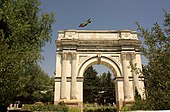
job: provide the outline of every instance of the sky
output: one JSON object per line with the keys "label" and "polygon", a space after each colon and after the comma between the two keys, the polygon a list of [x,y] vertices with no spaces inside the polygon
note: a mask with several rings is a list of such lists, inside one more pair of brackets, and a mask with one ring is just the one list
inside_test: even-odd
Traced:
{"label": "sky", "polygon": [[[137,25],[134,23],[138,22],[142,27],[150,29],[153,25],[157,21],[161,26],[164,19],[164,15],[163,10],[164,9],[169,12],[170,12],[170,0],[40,0],[41,2],[40,8],[43,13],[50,12],[54,13],[55,15],[56,22],[52,25],[53,32],[52,33],[52,41],[44,46],[42,54],[44,56],[44,60],[40,61],[40,65],[44,70],[45,72],[52,76],[55,71],[56,57],[55,58],[56,49],[55,40],[57,40],[58,32],[58,30],[74,29],[91,30],[133,30],[137,31]],[[92,23],[83,28],[78,28],[79,24],[85,21],[90,18],[92,18]],[[98,66],[94,68],[99,72],[99,74],[103,73],[108,71],[108,68],[101,65]],[[142,59],[142,63],[145,64],[147,63],[145,59],[143,57]]]}

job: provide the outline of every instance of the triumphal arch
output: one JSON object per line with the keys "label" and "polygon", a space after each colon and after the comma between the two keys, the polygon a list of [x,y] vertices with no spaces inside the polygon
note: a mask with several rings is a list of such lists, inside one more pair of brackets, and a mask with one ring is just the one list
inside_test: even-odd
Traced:
{"label": "triumphal arch", "polygon": [[144,97],[144,86],[143,77],[141,73],[142,68],[141,65],[141,57],[139,49],[141,42],[138,40],[136,31],[126,30],[63,30],[58,32],[58,38],[56,42],[56,69],[55,84],[54,103],[56,104],[60,102],[64,102],[69,105],[73,105],[82,106],[83,102],[83,74],[87,68],[95,64],[101,64],[107,66],[111,70],[113,74],[116,78],[115,80],[116,96],[116,104],[119,108],[126,104],[134,101],[135,89],[137,90],[142,97]]}

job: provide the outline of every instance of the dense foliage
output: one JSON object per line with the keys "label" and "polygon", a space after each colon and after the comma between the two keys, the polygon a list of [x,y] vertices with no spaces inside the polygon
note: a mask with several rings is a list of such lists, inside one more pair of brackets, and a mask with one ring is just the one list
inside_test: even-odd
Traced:
{"label": "dense foliage", "polygon": [[69,108],[67,106],[63,105],[57,105],[57,106],[52,104],[46,105],[41,103],[39,104],[27,104],[22,107],[22,110],[25,111],[54,111],[65,112],[69,112]]}
{"label": "dense foliage", "polygon": [[52,102],[53,100],[53,96],[54,92],[53,94],[54,79],[49,77],[48,74],[44,73],[44,71],[36,64],[28,66],[25,71],[26,71],[25,74],[27,78],[27,79],[23,88],[22,89],[22,90],[18,96],[18,97],[15,98],[15,101],[22,101],[20,102],[26,104],[28,103],[43,102]]}
{"label": "dense foliage", "polygon": [[107,103],[113,104],[114,101],[115,103],[115,88],[114,83],[112,78],[112,74],[108,71],[108,73],[104,73],[99,76],[98,77],[97,73],[93,67],[92,66],[90,67],[85,71],[84,76],[83,93],[83,99],[84,97],[83,101],[86,103],[96,103],[104,105],[105,104],[109,104]]}
{"label": "dense foliage", "polygon": [[95,102],[96,97],[97,98],[99,90],[98,92],[99,82],[99,80],[97,76],[97,72],[94,70],[92,66],[90,67],[85,71],[84,76],[83,91],[83,99],[84,97],[83,101],[86,103],[89,102],[87,103],[91,103]]}
{"label": "dense foliage", "polygon": [[38,103],[40,104],[27,104],[23,106],[21,110],[24,111],[42,111],[40,112],[45,111],[61,112],[81,112],[80,108],[73,107],[69,107],[63,104],[53,105],[55,104],[50,104],[46,105],[48,104]]}
{"label": "dense foliage", "polygon": [[148,109],[156,110],[163,109],[170,109],[170,13],[169,13],[165,11],[165,18],[163,26],[164,26],[164,29],[157,23],[154,24],[150,31],[147,29],[142,28],[138,23],[138,29],[140,32],[140,36],[144,38],[144,44],[141,49],[141,50],[143,54],[147,59],[148,61],[148,65],[145,66],[143,72],[144,76],[145,76],[146,96],[146,101]]}
{"label": "dense foliage", "polygon": [[108,104],[108,103],[112,104],[116,102],[115,89],[115,85],[113,77],[112,79],[112,75],[109,71],[106,73],[104,73],[100,76],[99,77],[100,84],[99,87],[99,92],[100,94],[98,100],[99,100],[98,103],[103,104]]}
{"label": "dense foliage", "polygon": [[117,107],[113,106],[99,105],[95,103],[91,104],[84,104],[83,112],[116,112],[116,108]]}
{"label": "dense foliage", "polygon": [[111,107],[100,106],[102,107],[93,107],[89,108],[91,107],[85,108],[84,108],[83,112],[116,112],[116,108],[114,107],[109,106]]}
{"label": "dense foliage", "polygon": [[[36,76],[31,76],[31,74],[38,75],[38,73],[34,73],[35,72],[29,73],[31,72],[30,70],[28,74],[28,69],[31,69],[31,67],[36,67],[35,70],[37,72],[39,71],[39,68],[37,68],[37,62],[42,59],[41,53],[42,49],[46,42],[50,41],[51,37],[51,25],[54,21],[53,16],[53,14],[41,14],[40,11],[39,7],[38,7],[40,4],[39,0],[1,0],[0,3],[0,86],[0,105],[8,105],[15,100],[15,98],[19,97],[19,96],[24,94],[28,94],[24,89],[29,84],[28,82]],[[31,88],[30,86],[28,89]]]}

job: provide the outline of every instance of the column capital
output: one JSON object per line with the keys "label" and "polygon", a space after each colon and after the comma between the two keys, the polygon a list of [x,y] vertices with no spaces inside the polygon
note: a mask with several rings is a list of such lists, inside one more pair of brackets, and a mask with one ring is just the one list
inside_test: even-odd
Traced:
{"label": "column capital", "polygon": [[63,52],[62,55],[62,59],[65,60],[68,58],[68,52]]}
{"label": "column capital", "polygon": [[75,52],[70,53],[72,54],[72,59],[76,59],[77,57],[77,53]]}
{"label": "column capital", "polygon": [[123,59],[127,59],[126,58],[127,53],[126,52],[122,52],[124,53],[121,53]]}
{"label": "column capital", "polygon": [[131,53],[127,52],[122,52],[124,53],[121,53],[123,59],[129,60],[131,56]]}
{"label": "column capital", "polygon": [[136,53],[135,52],[131,53],[132,60],[133,59],[137,58],[136,57]]}

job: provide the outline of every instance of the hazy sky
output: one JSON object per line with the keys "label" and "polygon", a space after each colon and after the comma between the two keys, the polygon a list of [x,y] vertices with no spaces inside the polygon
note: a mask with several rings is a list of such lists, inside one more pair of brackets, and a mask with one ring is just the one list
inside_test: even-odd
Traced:
{"label": "hazy sky", "polygon": [[[44,12],[54,12],[56,21],[53,25],[52,41],[51,43],[47,43],[44,49],[43,55],[45,60],[40,63],[40,66],[51,76],[52,76],[54,71],[55,71],[55,58],[56,48],[55,41],[57,38],[58,33],[57,32],[58,30],[73,29],[79,29],[79,24],[85,21],[90,18],[92,18],[92,23],[85,27],[80,29],[91,29],[95,30],[100,29],[108,30],[106,29],[113,30],[121,30],[125,29],[130,30],[137,30],[137,26],[136,26],[135,22],[139,22],[142,27],[147,28],[152,28],[150,27],[154,24],[153,23],[157,22],[161,25],[164,18],[164,15],[162,10],[164,9],[170,12],[170,0],[40,0],[42,3],[40,7],[43,13]],[[98,70],[101,74],[103,72],[103,68],[107,73],[107,70],[101,66],[100,67],[99,65]],[[144,60],[143,63],[147,63]]]}

